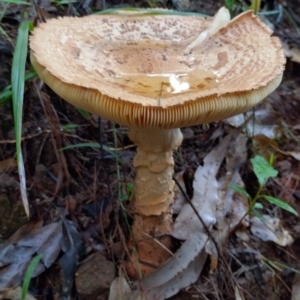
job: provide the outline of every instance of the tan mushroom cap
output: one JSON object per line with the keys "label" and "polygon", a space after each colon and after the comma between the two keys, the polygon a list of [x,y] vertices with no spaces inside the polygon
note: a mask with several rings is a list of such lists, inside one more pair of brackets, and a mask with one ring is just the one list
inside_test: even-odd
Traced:
{"label": "tan mushroom cap", "polygon": [[177,128],[220,120],[248,110],[278,87],[281,81],[285,60],[279,39],[271,36],[272,32],[254,15],[249,11],[238,16],[214,34],[186,53],[187,46],[193,42],[199,34],[208,28],[212,18],[205,19],[200,17],[165,15],[148,16],[132,15],[93,15],[81,18],[67,17],[50,20],[35,29],[30,41],[32,63],[40,78],[60,96],[77,107],[96,114],[126,126],[169,128]]}

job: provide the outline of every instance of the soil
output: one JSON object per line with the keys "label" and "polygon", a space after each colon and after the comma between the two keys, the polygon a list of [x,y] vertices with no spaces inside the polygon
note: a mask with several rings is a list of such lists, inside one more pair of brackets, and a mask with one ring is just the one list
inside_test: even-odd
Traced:
{"label": "soil", "polygon": [[[58,97],[45,85],[40,96],[37,92],[40,80],[34,79],[26,83],[24,102],[22,134],[24,138],[22,145],[26,174],[27,188],[30,205],[30,220],[43,220],[46,225],[57,219],[57,210],[66,208],[70,214],[66,217],[74,223],[83,236],[87,250],[79,257],[80,262],[102,245],[106,246],[106,259],[115,263],[116,269],[121,265],[126,254],[124,241],[129,234],[125,223],[124,216],[117,199],[119,191],[128,210],[130,222],[130,194],[128,190],[133,182],[134,172],[132,165],[135,148],[126,135],[128,129],[115,125],[116,141],[113,135],[113,124],[90,114],[87,119],[73,107]],[[210,262],[207,263],[198,282],[170,299],[176,300],[199,299],[237,299],[232,283],[234,271],[238,269],[237,262],[250,269],[242,274],[239,283],[245,294],[245,299],[290,299],[295,272],[290,269],[300,269],[299,258],[300,249],[299,226],[299,219],[285,212],[280,212],[282,219],[296,241],[291,246],[283,247],[271,242],[263,242],[251,235],[249,245],[259,252],[247,253],[247,246],[233,234],[222,252],[227,265],[221,265],[215,272],[210,272]],[[28,220],[22,208],[22,201],[19,190],[19,181],[17,169],[12,162],[15,158],[14,125],[11,102],[0,105],[0,180],[0,239],[4,242]],[[268,105],[280,120],[282,135],[275,143],[281,150],[299,152],[300,86],[300,64],[288,59],[283,83],[268,99]],[[175,156],[175,171],[193,172],[218,141],[211,142],[210,137],[220,128],[226,131],[226,125],[222,122],[182,129],[185,137],[179,151],[180,155]],[[72,5],[81,16],[95,10],[127,6],[146,7],[182,8],[211,15],[222,5],[221,1],[140,1],[98,0],[89,4],[85,2],[76,2]],[[300,213],[300,188],[299,177],[300,165],[298,160],[292,157],[278,156],[276,165],[280,172],[279,177],[266,186],[266,193],[283,198]],[[0,92],[9,85],[12,56],[17,30],[24,8],[19,6],[11,5],[7,10],[0,24],[9,37],[0,34]],[[298,32],[300,24],[300,1],[294,1],[283,5],[290,14],[284,14],[282,19],[275,26],[275,33],[291,48],[300,48]],[[60,299],[62,286],[60,281],[61,271],[58,265],[54,265],[31,283],[30,291],[38,299]],[[45,0],[38,4],[44,8],[44,16],[54,16],[74,13],[71,6],[55,5]],[[116,150],[123,164],[118,166],[113,155],[96,147],[80,148],[58,151],[64,146],[98,142]],[[243,168],[243,178],[247,191],[251,194],[255,193],[256,184],[249,160]],[[261,263],[261,256],[268,258],[270,270]],[[101,292],[97,299],[107,299],[108,290]],[[249,159],[258,150],[252,147],[249,151]],[[29,16],[34,20],[35,10],[28,9]],[[235,261],[230,255],[233,250],[237,253]],[[278,262],[282,264],[280,268],[276,268],[272,262]],[[75,300],[78,295],[75,289],[71,295]],[[292,25],[291,18],[296,22],[298,30]],[[191,184],[192,177],[185,184]],[[27,70],[31,67],[28,59]],[[4,4],[0,2],[0,12]]]}

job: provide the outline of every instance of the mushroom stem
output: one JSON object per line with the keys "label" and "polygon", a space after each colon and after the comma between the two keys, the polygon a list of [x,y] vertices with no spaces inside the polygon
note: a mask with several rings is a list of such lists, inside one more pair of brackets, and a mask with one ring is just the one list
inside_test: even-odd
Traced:
{"label": "mushroom stem", "polygon": [[137,146],[137,152],[133,164],[136,169],[135,190],[135,199],[134,206],[136,212],[147,216],[152,215],[159,215],[170,211],[170,206],[173,201],[173,195],[174,181],[171,179],[174,171],[174,166],[173,151],[179,147],[182,141],[182,134],[180,129],[140,129],[135,128],[130,130],[129,137]]}
{"label": "mushroom stem", "polygon": [[[171,206],[174,196],[174,182],[172,178],[174,167],[173,151],[179,147],[183,138],[180,129],[150,129],[132,128],[129,133],[129,137],[137,146],[137,152],[133,164],[136,169],[134,211],[135,211],[134,220],[132,231],[134,240],[138,251],[138,256],[140,263],[140,267],[143,277],[151,272],[166,261],[170,255],[166,248],[170,248],[171,244],[171,237],[164,235],[172,230],[172,221]],[[141,263],[146,261],[146,265]]]}

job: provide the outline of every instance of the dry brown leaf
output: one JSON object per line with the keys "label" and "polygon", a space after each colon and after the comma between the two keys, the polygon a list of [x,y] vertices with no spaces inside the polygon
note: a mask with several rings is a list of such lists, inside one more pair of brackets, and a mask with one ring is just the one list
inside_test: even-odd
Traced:
{"label": "dry brown leaf", "polygon": [[[192,202],[206,224],[209,227],[216,223],[216,207],[219,201],[219,197],[218,190],[220,185],[216,178],[217,173],[225,156],[226,151],[223,150],[227,148],[231,138],[229,134],[223,139],[221,143],[206,156],[203,162],[203,166],[199,166],[195,173],[193,186],[194,190],[194,194]],[[187,202],[183,207],[174,224],[174,228],[172,235],[176,238],[183,240],[187,239],[192,233],[199,232],[204,232],[203,226],[195,212]]]}
{"label": "dry brown leaf", "polygon": [[[271,112],[266,109],[262,109],[260,110],[255,110],[253,117],[253,113],[254,112],[250,111],[245,114],[240,114],[224,120],[224,122],[236,128],[242,126],[247,119],[248,121],[246,126],[247,134],[250,136],[254,136],[259,134],[267,137],[273,139],[279,136],[280,132],[279,128],[278,115],[273,112]],[[253,118],[253,122],[252,119]]]}
{"label": "dry brown leaf", "polygon": [[277,142],[263,135],[260,134],[253,137],[253,145],[255,148],[256,152],[260,154],[267,160],[269,160],[270,156],[276,152],[287,156],[291,156],[297,160],[300,161],[300,152],[294,151],[284,151],[280,149]]}
{"label": "dry brown leaf", "polygon": [[184,242],[179,250],[160,268],[135,284],[136,291],[131,296],[130,300],[164,300],[178,293],[182,289],[194,283],[198,278],[202,270],[207,257],[205,249],[205,245],[208,239],[207,235],[199,232],[190,235],[188,239]]}
{"label": "dry brown leaf", "polygon": [[[243,183],[238,171],[240,167],[244,164],[247,158],[247,148],[246,146],[247,138],[237,130],[233,130],[232,133],[225,137],[220,144],[211,151],[205,158],[202,166],[199,166],[195,174],[194,185],[194,195],[192,202],[201,217],[206,224],[215,240],[220,247],[227,241],[228,236],[243,218],[246,227],[248,218],[244,218],[247,211],[248,204],[247,199],[233,190],[228,188],[229,184],[242,187]],[[175,222],[173,236],[180,239],[185,239],[191,235],[200,232],[205,232],[203,225],[189,204],[185,203]],[[214,244],[210,241],[208,241],[205,248],[211,259],[211,273],[218,267],[218,253]],[[221,165],[226,156],[226,168],[227,172],[220,178],[216,179],[218,173]]]}
{"label": "dry brown leaf", "polygon": [[292,151],[285,151],[287,152],[283,152],[283,153],[291,156],[297,160],[300,161],[300,152]]}
{"label": "dry brown leaf", "polygon": [[130,298],[131,293],[131,289],[125,278],[125,277],[123,272],[121,268],[119,271],[119,277],[116,277],[113,281],[110,287],[109,299],[107,300],[121,300],[119,299],[125,300],[129,300]]}
{"label": "dry brown leaf", "polygon": [[281,246],[286,246],[292,244],[294,240],[290,233],[283,227],[282,221],[278,218],[267,215],[263,215],[260,217],[252,217],[250,220],[251,225],[250,230],[253,235],[264,241],[272,241],[276,243]]}
{"label": "dry brown leaf", "polygon": [[[38,253],[43,255],[41,262],[37,266],[34,271],[33,276],[34,277],[43,272],[46,268],[50,267],[57,258],[61,249],[62,235],[62,227],[60,222],[50,224],[43,227],[39,227],[39,221],[32,226],[32,227],[28,224],[24,226],[26,228],[21,229],[6,243],[0,247],[0,288],[14,287],[19,285],[23,279],[24,274],[34,255]],[[28,228],[33,228],[33,230],[29,232]]]}
{"label": "dry brown leaf", "polygon": [[[226,239],[225,237],[240,221],[247,211],[247,201],[245,201],[232,190],[227,188],[229,184],[242,186],[242,181],[238,173],[239,168],[243,165],[247,157],[246,137],[234,129],[232,133],[225,137],[220,144],[211,151],[205,158],[202,166],[198,166],[193,184],[194,192],[192,203],[209,229],[213,224],[217,224],[217,229],[215,233],[220,241]],[[186,202],[175,221],[172,235],[176,238],[184,240],[192,233],[199,232],[205,232],[204,228],[198,217],[194,212],[190,205]],[[225,157],[226,157],[226,165],[227,173],[217,180],[216,176]],[[232,218],[224,217],[228,215]]]}
{"label": "dry brown leaf", "polygon": [[42,227],[43,225],[43,221],[41,220],[36,220],[38,221],[33,221],[28,223],[24,225],[15,232],[8,240],[11,243],[16,243],[23,238],[31,234],[34,230]]}

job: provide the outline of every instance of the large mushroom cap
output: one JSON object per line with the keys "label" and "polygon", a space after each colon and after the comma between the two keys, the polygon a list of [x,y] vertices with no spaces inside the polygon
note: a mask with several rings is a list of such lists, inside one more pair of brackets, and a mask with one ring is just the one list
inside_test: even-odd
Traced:
{"label": "large mushroom cap", "polygon": [[[271,36],[271,32],[251,11],[242,14],[209,35],[209,29],[214,19],[197,17],[172,15],[142,16],[138,14],[128,15],[93,15],[81,18],[67,17],[50,20],[35,29],[30,41],[32,63],[40,77],[60,96],[77,107],[94,113],[123,125],[146,127],[175,128],[216,121],[246,111],[273,91],[281,82],[285,59],[279,39]],[[204,33],[199,43],[199,34]]]}

